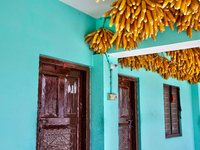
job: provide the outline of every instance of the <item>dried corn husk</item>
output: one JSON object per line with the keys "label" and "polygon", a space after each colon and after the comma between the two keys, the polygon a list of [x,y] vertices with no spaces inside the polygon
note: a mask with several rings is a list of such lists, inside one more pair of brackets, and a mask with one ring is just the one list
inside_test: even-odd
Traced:
{"label": "dried corn husk", "polygon": [[138,69],[142,68],[146,68],[146,71],[151,71],[156,72],[161,75],[162,75],[163,78],[167,80],[171,76],[172,78],[176,78],[178,80],[185,81],[185,80],[189,82],[191,84],[197,84],[200,80],[200,48],[189,48],[191,49],[186,49],[166,52],[167,56],[171,56],[171,60],[168,60],[167,58],[159,56],[158,54],[152,54],[137,56],[128,57],[124,58],[119,58],[119,62],[121,63],[121,67],[124,68],[130,67],[132,71],[134,69],[140,70]]}

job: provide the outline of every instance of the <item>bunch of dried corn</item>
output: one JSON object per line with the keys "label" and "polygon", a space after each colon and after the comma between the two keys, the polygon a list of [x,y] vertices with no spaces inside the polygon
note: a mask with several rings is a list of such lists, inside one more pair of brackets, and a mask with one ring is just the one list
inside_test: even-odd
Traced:
{"label": "bunch of dried corn", "polygon": [[200,10],[199,3],[197,3],[198,5],[194,8],[198,8],[197,10],[192,9],[192,3],[189,7],[186,13],[181,12],[181,10],[177,11],[176,10],[177,17],[176,26],[178,27],[177,32],[179,33],[185,30],[186,32],[187,30],[187,34],[191,39],[192,37],[192,32],[193,28],[198,32],[200,28]]}
{"label": "bunch of dried corn", "polygon": [[105,13],[103,17],[110,15],[111,17],[110,22],[110,26],[115,25],[116,32],[119,34],[124,34],[120,32],[127,32],[133,36],[131,37],[133,41],[138,42],[138,37],[140,41],[141,40],[147,39],[149,37],[153,37],[154,41],[156,36],[159,29],[161,33],[165,30],[165,26],[166,24],[173,28],[173,24],[175,23],[175,19],[170,9],[164,8],[166,9],[162,9],[162,1],[160,0],[155,1],[147,0],[119,0],[111,4],[112,9]]}
{"label": "bunch of dried corn", "polygon": [[131,67],[131,71],[132,69],[136,69],[139,70],[140,68],[144,68],[147,70],[145,71],[150,71],[157,72],[161,75],[166,79],[168,79],[172,74],[174,75],[176,71],[175,66],[177,65],[171,61],[170,61],[166,58],[162,57],[157,54],[149,54],[147,55],[135,56],[124,58],[119,58],[119,62],[121,63],[122,68],[125,67]]}
{"label": "bunch of dried corn", "polygon": [[122,47],[123,49],[130,50],[134,48],[134,47],[137,48],[137,44],[136,42],[140,43],[140,40],[138,36],[135,42],[133,39],[133,33],[132,35],[129,31],[128,33],[125,29],[119,33],[117,32],[115,33],[111,41],[111,45],[115,40],[116,38],[115,46],[116,44],[116,50],[120,49]]}
{"label": "bunch of dried corn", "polygon": [[170,3],[171,7],[174,7],[174,9],[179,11],[183,14],[186,15],[190,13],[190,12],[195,13],[197,12],[199,8],[199,4],[198,0],[165,0],[164,3]]}
{"label": "bunch of dried corn", "polygon": [[[118,45],[117,47],[120,47],[120,42],[124,39],[119,37],[120,35],[125,35],[126,38],[132,39],[136,43],[145,39],[152,37],[155,41],[158,30],[161,32],[165,31],[165,26],[170,26],[171,30],[174,30],[174,23],[178,28],[178,34],[184,30],[188,31],[187,32],[188,36],[192,37],[192,31],[193,27],[198,32],[200,28],[200,9],[198,0],[141,0],[119,0],[114,2],[109,6],[114,7],[103,15],[104,17],[110,15],[111,17],[109,26],[115,25],[115,29],[118,35],[114,36],[113,42],[119,36]],[[131,45],[129,48],[123,46],[124,49],[131,49]]]}
{"label": "bunch of dried corn", "polygon": [[176,75],[175,77],[179,80],[187,80],[191,83],[198,83],[198,81],[200,81],[199,75],[200,71],[200,48],[190,48],[192,49],[187,49],[175,51],[167,52],[167,55],[170,56],[171,56],[171,61],[175,62],[177,65],[177,70]]}
{"label": "bunch of dried corn", "polygon": [[177,78],[175,79],[180,80],[185,81],[183,80],[189,81],[190,84],[195,84],[199,82],[200,82],[200,48],[193,48],[191,49],[187,49],[175,51],[166,52],[168,56],[171,56],[171,60],[168,60],[167,58],[159,56],[158,54],[151,54],[138,56],[134,56],[125,58],[119,58],[119,62],[121,63],[122,68],[125,67],[129,67],[132,69],[130,70],[135,69],[139,70],[140,68],[144,68],[148,71],[151,71],[159,73],[163,78],[167,80],[171,75],[173,79],[174,78]]}
{"label": "bunch of dried corn", "polygon": [[93,50],[98,53],[103,54],[104,54],[105,51],[106,53],[108,48],[113,48],[113,44],[112,44],[111,40],[113,36],[113,32],[108,29],[100,27],[98,30],[91,33],[85,36],[85,38],[88,38],[84,41],[86,42],[84,43],[89,42],[91,52]]}

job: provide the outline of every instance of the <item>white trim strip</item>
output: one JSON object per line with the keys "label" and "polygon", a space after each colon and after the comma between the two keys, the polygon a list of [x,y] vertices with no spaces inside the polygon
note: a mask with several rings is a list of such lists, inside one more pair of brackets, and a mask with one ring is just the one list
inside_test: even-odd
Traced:
{"label": "white trim strip", "polygon": [[169,51],[173,51],[183,49],[191,48],[196,47],[200,47],[200,40],[194,40],[196,41],[191,41],[179,43],[166,45],[159,46],[146,48],[142,49],[133,50],[129,51],[120,52],[112,53],[108,53],[108,54],[118,58],[134,56],[149,54],[156,53],[164,52]]}

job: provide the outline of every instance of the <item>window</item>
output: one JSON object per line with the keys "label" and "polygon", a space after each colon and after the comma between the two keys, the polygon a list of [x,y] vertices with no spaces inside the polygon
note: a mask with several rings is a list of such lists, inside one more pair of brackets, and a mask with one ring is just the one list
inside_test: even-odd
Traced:
{"label": "window", "polygon": [[177,87],[164,84],[164,106],[165,124],[165,136],[166,138],[171,137],[180,136],[180,111],[181,111],[179,95],[179,88]]}

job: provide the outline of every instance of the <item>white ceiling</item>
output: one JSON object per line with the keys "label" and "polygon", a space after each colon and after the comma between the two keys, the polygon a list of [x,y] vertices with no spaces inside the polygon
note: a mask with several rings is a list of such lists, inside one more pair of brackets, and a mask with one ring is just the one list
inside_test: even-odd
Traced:
{"label": "white ceiling", "polygon": [[69,5],[89,15],[97,19],[98,18],[102,17],[104,13],[111,9],[110,5],[111,3],[117,1],[115,0],[109,0],[111,1],[107,0],[103,1],[101,0],[97,3],[96,4],[95,0],[60,0],[60,1]]}

